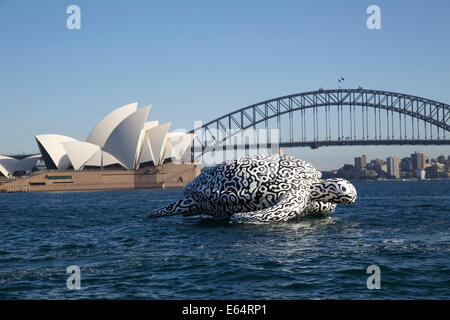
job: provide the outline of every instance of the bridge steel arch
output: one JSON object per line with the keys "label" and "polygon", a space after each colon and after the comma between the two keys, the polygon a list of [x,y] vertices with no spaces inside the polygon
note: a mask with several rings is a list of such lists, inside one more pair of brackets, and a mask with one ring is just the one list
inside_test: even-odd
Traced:
{"label": "bridge steel arch", "polygon": [[[450,140],[446,139],[450,134],[450,105],[433,100],[407,94],[385,91],[358,88],[356,89],[344,89],[320,90],[294,94],[275,98],[254,104],[229,113],[192,130],[198,136],[194,139],[191,151],[205,153],[223,146],[227,140],[237,134],[264,122],[267,130],[269,120],[277,118],[277,129],[281,128],[280,116],[289,114],[289,141],[277,141],[280,146],[308,146],[315,148],[321,146],[344,145],[414,144],[450,144]],[[309,109],[313,109],[313,139],[305,139],[306,134],[300,139],[294,138],[292,116],[296,112],[304,112]],[[344,107],[350,112],[350,127],[354,126],[355,132],[349,137],[344,138]],[[332,106],[337,114],[337,121],[332,121],[339,131],[337,135],[331,136],[331,119],[328,114]],[[369,108],[374,110],[374,121],[375,137],[370,139],[369,130]],[[421,138],[419,132],[420,128],[419,121],[425,122],[425,137],[428,123],[431,131],[431,138]],[[381,139],[381,110],[385,110],[387,122],[383,131],[387,130],[387,138]],[[398,114],[399,124],[399,137],[394,137],[394,114]],[[326,113],[325,124],[320,125],[318,120],[319,108]],[[356,122],[362,125],[362,138],[357,137],[356,130]],[[356,107],[360,108],[362,116],[362,122],[355,118]],[[411,124],[411,136],[407,137],[407,116]],[[326,139],[319,139],[319,133],[321,129],[326,131]],[[436,129],[438,139],[433,139],[433,125]],[[249,147],[240,145],[233,148]],[[392,136],[388,133],[391,128]],[[367,129],[363,128],[367,122]],[[402,122],[404,126],[402,133]]]}

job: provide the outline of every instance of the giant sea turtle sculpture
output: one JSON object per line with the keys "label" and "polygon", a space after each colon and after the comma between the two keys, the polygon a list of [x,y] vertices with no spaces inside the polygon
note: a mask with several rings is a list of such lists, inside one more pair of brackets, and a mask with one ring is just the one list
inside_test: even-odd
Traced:
{"label": "giant sea turtle sculpture", "polygon": [[161,217],[179,214],[186,216],[205,214],[217,217],[231,217],[231,221],[240,223],[245,222],[255,223],[259,222],[286,221],[305,215],[327,215],[334,211],[337,204],[350,204],[356,200],[357,193],[355,188],[349,181],[342,179],[333,179],[321,180],[321,172],[315,169],[310,163],[287,155],[274,154],[267,155],[244,156],[215,166],[203,172],[195,179],[184,187],[185,197],[166,206],[155,210],[148,214],[149,218]]}

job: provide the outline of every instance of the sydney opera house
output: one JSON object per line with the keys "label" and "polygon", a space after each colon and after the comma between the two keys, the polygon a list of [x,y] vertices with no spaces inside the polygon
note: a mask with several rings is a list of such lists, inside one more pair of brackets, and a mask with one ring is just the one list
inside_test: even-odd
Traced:
{"label": "sydney opera house", "polygon": [[193,134],[182,132],[169,132],[170,123],[161,124],[157,121],[147,121],[151,105],[137,109],[137,103],[132,103],[114,110],[97,123],[84,141],[57,134],[43,134],[35,137],[40,154],[19,159],[15,157],[0,156],[0,175],[10,178],[18,173],[28,173],[33,170],[40,159],[45,165],[45,170],[2,184],[0,190],[4,192],[33,191],[114,189],[176,187],[181,186],[190,181],[198,175],[199,169],[190,161],[189,146],[194,138]]}

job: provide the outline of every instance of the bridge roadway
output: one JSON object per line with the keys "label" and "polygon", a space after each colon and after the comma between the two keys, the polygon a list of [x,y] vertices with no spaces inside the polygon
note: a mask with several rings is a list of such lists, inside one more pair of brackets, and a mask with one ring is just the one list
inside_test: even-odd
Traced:
{"label": "bridge roadway", "polygon": [[283,147],[287,148],[292,147],[309,147],[313,149],[316,149],[323,146],[345,146],[368,145],[450,145],[450,140],[416,140],[404,139],[402,140],[398,139],[394,140],[390,139],[370,140],[355,140],[348,139],[344,140],[331,140],[309,141],[302,141],[286,142],[262,144],[229,145],[221,144],[215,147],[213,146],[209,146],[205,148],[198,146],[194,147],[193,152],[200,152],[218,150],[256,149],[263,148],[267,148],[269,149],[279,147]]}

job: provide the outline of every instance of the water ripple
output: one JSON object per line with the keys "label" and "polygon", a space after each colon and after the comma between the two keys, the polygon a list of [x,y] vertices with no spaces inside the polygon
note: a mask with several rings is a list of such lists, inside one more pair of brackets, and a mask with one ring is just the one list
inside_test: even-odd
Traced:
{"label": "water ripple", "polygon": [[[0,194],[0,299],[320,299],[450,299],[450,277],[449,258],[450,246],[449,195],[450,181],[419,182],[356,183],[359,196],[355,205],[338,207],[332,217],[320,219],[302,219],[289,223],[266,225],[238,225],[206,216],[192,217],[175,216],[157,220],[146,220],[145,212],[181,196],[182,190],[147,190],[26,194]],[[367,267],[373,264],[379,265],[382,273],[382,290],[373,291],[366,288]],[[81,290],[71,291],[66,288],[66,267],[74,264],[81,267]]]}

